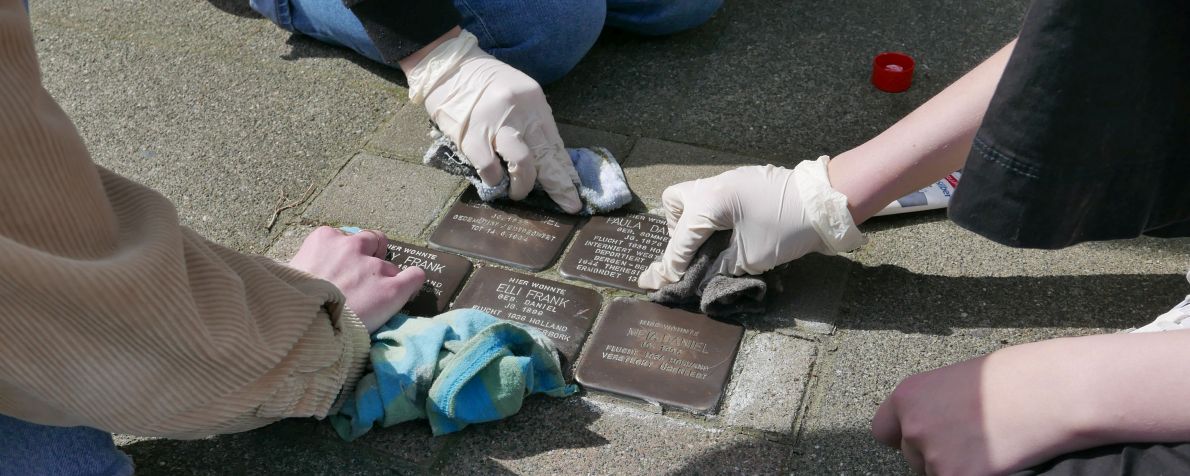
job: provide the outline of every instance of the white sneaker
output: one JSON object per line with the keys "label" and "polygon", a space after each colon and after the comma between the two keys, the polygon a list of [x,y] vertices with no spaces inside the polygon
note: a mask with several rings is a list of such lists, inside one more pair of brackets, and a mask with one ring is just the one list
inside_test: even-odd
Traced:
{"label": "white sneaker", "polygon": [[1131,331],[1131,333],[1158,332],[1190,329],[1190,295],[1188,295],[1185,300],[1166,313],[1162,314],[1153,322],[1147,325]]}

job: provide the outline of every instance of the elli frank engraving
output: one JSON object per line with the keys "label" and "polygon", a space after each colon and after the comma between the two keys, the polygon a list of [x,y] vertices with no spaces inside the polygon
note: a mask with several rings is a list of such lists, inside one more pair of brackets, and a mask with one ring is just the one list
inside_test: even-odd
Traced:
{"label": "elli frank engraving", "polygon": [[655,215],[641,214],[633,214],[622,216],[594,216],[579,230],[573,246],[561,263],[560,272],[565,277],[636,292],[644,292],[637,284],[637,278],[649,265],[663,254],[668,240],[667,227],[664,219]]}
{"label": "elli frank engraving", "polygon": [[476,271],[453,304],[452,308],[473,308],[489,313],[496,317],[521,323],[533,327],[552,339],[564,358],[564,365],[573,363],[599,311],[602,299],[598,293],[592,290],[491,267],[482,267]]}
{"label": "elli frank engraving", "polygon": [[444,311],[467,275],[471,271],[472,265],[470,261],[462,257],[401,242],[388,240],[386,259],[394,263],[402,270],[411,267],[419,267],[425,272],[426,280],[421,290],[406,305],[403,311],[409,314],[419,316],[432,316]]}
{"label": "elli frank engraving", "polygon": [[577,366],[576,377],[580,383],[590,388],[623,395],[646,401],[669,405],[700,413],[711,413],[715,411],[731,370],[743,332],[742,327],[717,321],[703,315],[670,308],[646,301],[618,299],[609,304]]}
{"label": "elli frank engraving", "polygon": [[429,239],[430,247],[446,250],[493,261],[514,267],[537,271],[544,269],[554,261],[564,246],[577,221],[576,217],[521,208],[514,205],[488,205],[479,200],[474,191],[468,191],[451,208]]}

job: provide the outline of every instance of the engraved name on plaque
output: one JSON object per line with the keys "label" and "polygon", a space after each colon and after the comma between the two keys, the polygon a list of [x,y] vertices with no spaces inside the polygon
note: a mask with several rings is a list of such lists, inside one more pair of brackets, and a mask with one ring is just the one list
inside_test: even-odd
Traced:
{"label": "engraved name on plaque", "polygon": [[465,258],[447,253],[392,240],[387,243],[387,259],[403,270],[409,267],[419,267],[425,272],[426,280],[421,289],[403,308],[403,312],[418,316],[433,316],[444,311],[472,268],[471,262]]}
{"label": "engraved name on plaque", "polygon": [[554,261],[563,248],[577,221],[577,217],[528,209],[506,204],[494,206],[481,202],[473,191],[468,191],[449,210],[429,239],[430,247],[442,249],[493,261],[514,267],[537,271],[544,269]]}
{"label": "engraved name on plaque", "polygon": [[648,266],[663,254],[668,240],[667,227],[664,218],[647,214],[631,214],[623,216],[595,216],[579,229],[573,245],[559,267],[560,274],[569,278],[641,293],[646,292],[637,286],[637,278]]}
{"label": "engraved name on plaque", "polygon": [[564,365],[568,365],[574,361],[601,307],[602,297],[593,290],[491,267],[482,267],[477,270],[455,300],[452,308],[474,308],[488,313],[499,318],[519,322],[537,329],[552,340],[564,357]]}
{"label": "engraved name on plaque", "polygon": [[646,401],[669,405],[700,413],[715,412],[732,367],[743,332],[742,327],[713,320],[707,316],[670,308],[646,301],[627,299],[617,299],[608,305],[576,369],[576,380],[589,388],[623,395]]}

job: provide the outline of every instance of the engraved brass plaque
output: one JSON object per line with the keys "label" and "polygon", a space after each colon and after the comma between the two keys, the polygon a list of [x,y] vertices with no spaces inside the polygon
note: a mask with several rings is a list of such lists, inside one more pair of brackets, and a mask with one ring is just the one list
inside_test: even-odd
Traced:
{"label": "engraved brass plaque", "polygon": [[731,371],[743,333],[742,327],[713,320],[707,316],[670,308],[647,301],[627,299],[617,299],[608,305],[576,369],[576,380],[589,388],[623,395],[638,399],[682,408],[701,413],[710,413],[715,411]]}
{"label": "engraved brass plaque", "polygon": [[637,286],[637,278],[649,265],[663,254],[668,240],[665,218],[647,214],[632,214],[621,216],[595,216],[579,229],[574,244],[562,261],[558,271],[565,277],[640,293],[646,292]]}
{"label": "engraved brass plaque", "polygon": [[514,267],[537,271],[545,269],[556,259],[577,223],[577,217],[528,209],[509,204],[492,205],[481,202],[472,190],[463,195],[448,211],[429,239],[431,247],[489,260]]}
{"label": "engraved brass plaque", "polygon": [[456,299],[452,308],[474,308],[504,319],[519,322],[535,328],[552,339],[564,358],[564,367],[573,363],[601,307],[602,299],[599,293],[592,290],[528,275],[491,267],[481,267],[473,275]]}
{"label": "engraved brass plaque", "polygon": [[445,252],[434,250],[397,241],[389,240],[387,244],[387,252],[386,259],[394,263],[402,270],[411,266],[422,268],[425,272],[426,280],[421,290],[403,307],[403,312],[418,316],[432,316],[445,311],[451,300],[472,268],[471,262],[465,258]]}

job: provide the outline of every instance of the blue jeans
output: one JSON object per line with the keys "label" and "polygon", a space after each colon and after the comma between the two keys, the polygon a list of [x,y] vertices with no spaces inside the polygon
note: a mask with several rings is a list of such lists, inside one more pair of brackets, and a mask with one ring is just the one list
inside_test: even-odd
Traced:
{"label": "blue jeans", "polygon": [[133,467],[131,459],[115,447],[111,434],[90,427],[55,427],[34,424],[0,414],[0,476],[17,475],[80,475],[124,476],[133,474]]}
{"label": "blue jeans", "polygon": [[[528,74],[543,85],[558,80],[571,70],[590,49],[605,25],[644,35],[667,35],[695,27],[705,22],[720,8],[723,0],[452,0],[463,18],[461,26],[478,37],[480,46],[490,54]],[[338,0],[250,0],[252,7],[287,30],[303,33],[321,41],[346,47],[376,61],[383,61],[358,19]]]}

